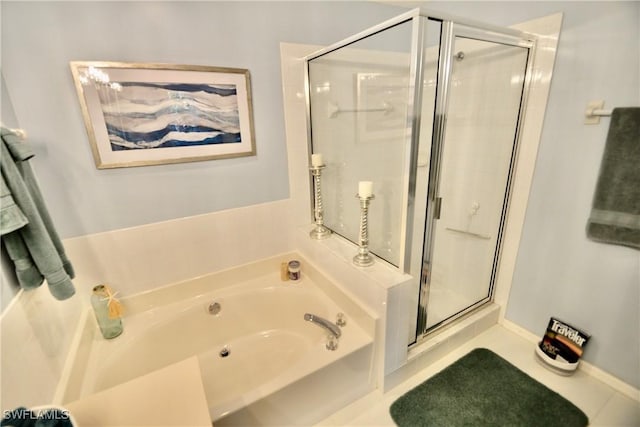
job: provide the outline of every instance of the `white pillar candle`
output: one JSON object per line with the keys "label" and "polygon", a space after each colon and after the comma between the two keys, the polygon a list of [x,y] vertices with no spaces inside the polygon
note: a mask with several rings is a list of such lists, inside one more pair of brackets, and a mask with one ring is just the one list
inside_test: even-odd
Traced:
{"label": "white pillar candle", "polygon": [[318,167],[323,166],[323,161],[322,154],[318,154],[312,154],[311,159],[311,163],[313,167]]}
{"label": "white pillar candle", "polygon": [[358,195],[363,198],[370,197],[372,196],[373,183],[370,181],[361,181],[360,180],[358,189],[359,187]]}

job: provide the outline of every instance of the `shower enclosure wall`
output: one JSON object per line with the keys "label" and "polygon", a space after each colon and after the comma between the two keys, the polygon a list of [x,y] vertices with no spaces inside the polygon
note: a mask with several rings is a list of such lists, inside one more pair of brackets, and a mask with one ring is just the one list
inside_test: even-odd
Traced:
{"label": "shower enclosure wall", "polygon": [[430,332],[491,300],[498,262],[518,144],[519,127],[522,122],[535,38],[512,30],[459,22],[417,9],[306,57],[310,153],[322,153],[326,165],[322,178],[325,225],[335,233],[357,244],[359,229],[359,205],[356,196],[359,181],[373,181],[374,196],[369,209],[369,249],[379,258],[414,277],[411,306],[414,311],[407,338],[408,345],[414,344]]}

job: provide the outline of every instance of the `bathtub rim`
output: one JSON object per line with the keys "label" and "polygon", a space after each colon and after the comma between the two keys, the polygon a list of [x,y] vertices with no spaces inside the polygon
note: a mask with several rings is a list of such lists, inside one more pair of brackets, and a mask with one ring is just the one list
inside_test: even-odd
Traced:
{"label": "bathtub rim", "polygon": [[[94,328],[91,349],[80,389],[80,396],[86,396],[120,384],[177,362],[179,357],[202,356],[218,352],[222,346],[244,341],[249,337],[267,337],[280,331],[305,338],[310,353],[300,358],[302,369],[294,364],[296,374],[287,377],[305,375],[313,371],[310,367],[317,369],[337,358],[349,353],[373,341],[373,337],[355,322],[346,325],[336,354],[325,350],[326,333],[321,329],[311,325],[303,319],[304,308],[328,318],[342,309],[311,280],[292,286],[279,284],[279,274],[272,272],[226,288],[213,289],[206,293],[130,315],[125,321],[125,332],[114,340],[104,340],[98,330]],[[160,349],[161,356],[147,364],[139,356],[164,341],[160,348],[166,348],[181,339],[185,334],[167,336],[166,332],[176,325],[182,330],[194,330],[200,338],[195,338],[199,343],[204,336],[208,344],[193,353],[182,354],[181,350],[164,352]],[[261,316],[268,315],[274,305],[283,300],[290,302],[291,310],[263,320]],[[142,372],[123,379],[119,367],[127,361],[141,367]],[[234,308],[223,308],[222,317],[207,314],[206,307],[211,300],[219,300],[223,307],[230,305]],[[168,362],[162,363],[164,353],[178,357]],[[232,334],[209,334],[217,328]],[[250,312],[239,312],[247,305],[252,308]],[[249,327],[236,330],[238,324]],[[188,338],[186,345],[190,346],[193,341]],[[119,382],[112,383],[116,378],[120,378]],[[184,348],[180,345],[174,348]]]}
{"label": "bathtub rim", "polygon": [[[302,263],[302,277],[308,275],[317,287],[331,300],[346,311],[348,322],[354,322],[373,340],[375,360],[375,342],[380,321],[379,316],[355,296],[346,290],[335,278],[321,270],[316,264],[311,262],[298,251],[291,251],[188,279],[175,282],[150,290],[123,297],[122,301],[129,314],[143,312],[163,305],[177,302],[176,297],[181,301],[190,299],[217,289],[224,289],[274,271],[283,262],[296,259]],[[88,300],[75,329],[70,350],[65,362],[60,380],[57,385],[53,401],[55,405],[80,399],[84,377],[89,359],[92,343],[99,330]],[[209,285],[213,279],[216,284],[214,288]],[[292,281],[290,286],[297,286]],[[83,367],[78,369],[78,363]]]}
{"label": "bathtub rim", "polygon": [[[376,312],[372,310],[354,294],[341,285],[338,279],[320,268],[317,263],[310,260],[299,251],[290,251],[218,271],[171,283],[162,286],[123,297],[121,301],[125,306],[127,313],[134,313],[148,310],[154,307],[167,305],[180,300],[185,300],[216,289],[222,289],[230,287],[238,283],[247,281],[274,271],[274,267],[279,269],[280,264],[295,259],[301,261],[302,280],[298,283],[302,283],[308,275],[314,283],[331,299],[338,305],[349,309],[351,320],[355,320],[366,332],[373,335],[379,316]],[[287,285],[296,286],[296,282],[288,280]],[[212,288],[210,284],[212,280],[217,284]]]}

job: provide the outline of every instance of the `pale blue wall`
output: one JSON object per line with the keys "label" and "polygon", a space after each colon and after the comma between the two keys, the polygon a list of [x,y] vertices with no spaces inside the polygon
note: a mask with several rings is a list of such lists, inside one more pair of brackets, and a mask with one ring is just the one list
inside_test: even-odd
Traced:
{"label": "pale blue wall", "polygon": [[583,125],[583,113],[588,100],[604,99],[608,108],[619,106],[640,106],[640,70],[639,55],[640,3],[581,3],[567,7],[538,160],[506,317],[541,335],[550,316],[557,316],[586,330],[593,336],[585,352],[585,359],[636,387],[640,387],[640,252],[633,249],[593,242],[586,239],[585,230],[610,119],[604,119],[599,126]]}
{"label": "pale blue wall", "polygon": [[[288,174],[285,142],[279,46],[280,41],[326,45],[332,43],[397,14],[399,9],[392,6],[363,2],[21,2],[2,1],[2,70],[19,125],[27,131],[38,156],[32,161],[60,234],[65,238],[288,198]],[[102,60],[140,62],[161,62],[249,68],[252,80],[257,157],[100,171],[95,168],[68,64],[72,60]]]}
{"label": "pale blue wall", "polygon": [[431,8],[500,25],[509,25],[557,12],[564,12],[564,18],[539,153],[507,311],[506,318],[542,337],[549,317],[556,316],[593,334],[583,358],[635,387],[640,387],[640,252],[632,249],[591,242],[586,238],[585,230],[610,119],[603,119],[599,126],[583,125],[584,113],[588,101],[604,99],[607,107],[640,105],[640,2],[461,2],[443,3],[429,2]]}

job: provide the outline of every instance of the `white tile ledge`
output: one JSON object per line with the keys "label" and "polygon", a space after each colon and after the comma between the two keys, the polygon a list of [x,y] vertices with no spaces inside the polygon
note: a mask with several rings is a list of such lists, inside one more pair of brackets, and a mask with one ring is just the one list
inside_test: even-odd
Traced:
{"label": "white tile ledge", "polygon": [[[369,278],[372,281],[386,289],[391,288],[410,279],[410,275],[403,273],[396,267],[390,264],[386,261],[372,254],[375,262],[369,267],[359,267],[354,264],[352,260],[357,253],[358,247],[352,242],[336,234],[332,234],[329,238],[321,240],[312,240],[313,244],[321,246],[330,252],[338,259]],[[310,240],[309,233],[313,227],[307,225],[299,227],[297,232],[305,238]]]}

